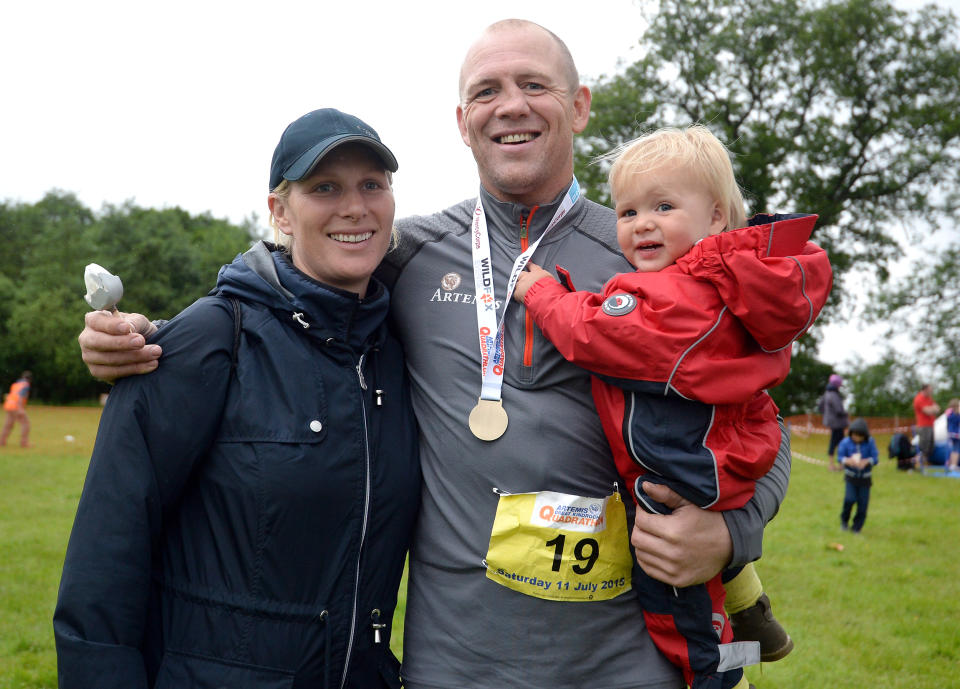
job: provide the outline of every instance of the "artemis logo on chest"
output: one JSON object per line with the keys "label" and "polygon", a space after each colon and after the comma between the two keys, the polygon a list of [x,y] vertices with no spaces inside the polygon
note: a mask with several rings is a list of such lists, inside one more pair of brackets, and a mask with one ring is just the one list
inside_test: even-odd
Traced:
{"label": "artemis logo on chest", "polygon": [[[440,302],[464,304],[470,306],[475,306],[478,298],[475,293],[460,292],[454,291],[462,284],[462,278],[457,272],[449,272],[442,276],[440,283],[441,287],[434,292],[430,298],[430,302]],[[502,304],[501,300],[496,300],[493,307],[498,310]]]}
{"label": "artemis logo on chest", "polygon": [[[477,299],[475,294],[461,292],[445,291],[438,288],[430,298],[430,302],[436,302],[457,303],[471,306],[475,306]],[[501,300],[496,300],[493,305],[498,311],[502,304]]]}
{"label": "artemis logo on chest", "polygon": [[616,294],[609,297],[603,302],[601,307],[604,313],[611,316],[620,316],[625,315],[634,310],[637,305],[637,300],[633,295],[627,294]]}

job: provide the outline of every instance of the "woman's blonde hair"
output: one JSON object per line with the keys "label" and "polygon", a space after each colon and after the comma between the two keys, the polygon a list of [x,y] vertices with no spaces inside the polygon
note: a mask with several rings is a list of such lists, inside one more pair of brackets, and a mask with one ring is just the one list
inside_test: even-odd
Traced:
{"label": "woman's blonde hair", "polygon": [[[293,242],[293,237],[282,232],[272,212],[271,213],[268,222],[273,231],[274,239],[274,244],[288,252],[292,250]],[[280,203],[287,203],[292,187],[292,183],[285,179],[273,189],[271,193],[278,197]],[[392,249],[398,245],[400,237],[399,231],[395,225],[391,229],[391,240],[389,248]],[[392,174],[389,170],[385,170],[388,181],[392,188]]]}
{"label": "woman's blonde hair", "polygon": [[736,182],[729,151],[719,139],[703,125],[692,125],[684,128],[662,128],[641,136],[622,145],[603,158],[615,160],[609,172],[609,182],[614,200],[627,189],[632,176],[652,173],[666,165],[676,166],[687,171],[706,187],[708,191],[727,212],[727,229],[746,226],[746,215],[742,193]]}

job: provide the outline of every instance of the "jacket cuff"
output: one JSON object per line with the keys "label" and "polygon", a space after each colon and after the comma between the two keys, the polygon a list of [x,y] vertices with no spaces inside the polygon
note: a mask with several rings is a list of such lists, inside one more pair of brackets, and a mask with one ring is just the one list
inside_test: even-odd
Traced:
{"label": "jacket cuff", "polygon": [[143,657],[140,650],[126,646],[94,642],[58,631],[55,635],[59,683],[59,689],[88,689],[93,686],[102,689],[149,689]]}
{"label": "jacket cuff", "polygon": [[524,297],[524,306],[532,304],[532,300],[540,298],[541,292],[546,295],[561,296],[567,293],[566,289],[552,277],[543,277],[535,282],[528,290]]}

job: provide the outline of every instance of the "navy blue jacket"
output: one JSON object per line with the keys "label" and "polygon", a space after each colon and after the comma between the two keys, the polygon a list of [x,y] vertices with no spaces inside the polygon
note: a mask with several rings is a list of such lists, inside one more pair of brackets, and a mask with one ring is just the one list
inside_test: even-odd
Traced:
{"label": "navy blue jacket", "polygon": [[[290,688],[399,686],[398,663],[389,651],[390,625],[419,499],[420,478],[415,426],[399,344],[386,332],[389,293],[374,280],[366,298],[321,285],[295,269],[283,256],[261,243],[220,271],[217,288],[162,327],[154,340],[165,350],[158,373],[119,381],[105,408],[67,552],[54,621],[61,688],[214,687]],[[231,367],[235,323],[229,295],[243,304],[236,369]]]}
{"label": "navy blue jacket", "polygon": [[[837,448],[837,461],[842,466],[846,481],[858,485],[870,486],[872,482],[872,467],[879,462],[879,453],[874,440],[871,436],[867,435],[864,442],[858,443],[849,436],[842,439]],[[843,460],[855,454],[860,454],[862,458],[871,460],[863,469],[843,465]]]}

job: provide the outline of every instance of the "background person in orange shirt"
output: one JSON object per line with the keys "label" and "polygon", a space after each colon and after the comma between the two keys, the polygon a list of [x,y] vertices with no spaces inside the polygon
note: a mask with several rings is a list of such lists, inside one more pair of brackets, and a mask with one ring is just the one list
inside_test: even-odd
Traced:
{"label": "background person in orange shirt", "polygon": [[932,397],[932,388],[930,384],[924,384],[913,400],[913,404],[919,441],[918,445],[922,455],[921,462],[924,464],[928,463],[933,454],[934,446],[934,431],[933,427],[935,419],[940,412],[940,408]]}
{"label": "background person in orange shirt", "polygon": [[26,413],[26,405],[29,395],[32,376],[31,371],[24,371],[18,379],[12,384],[9,392],[5,398],[3,407],[6,412],[5,422],[0,437],[0,446],[6,445],[6,441],[15,423],[19,421],[21,425],[21,447],[27,447],[30,427],[29,420]]}

